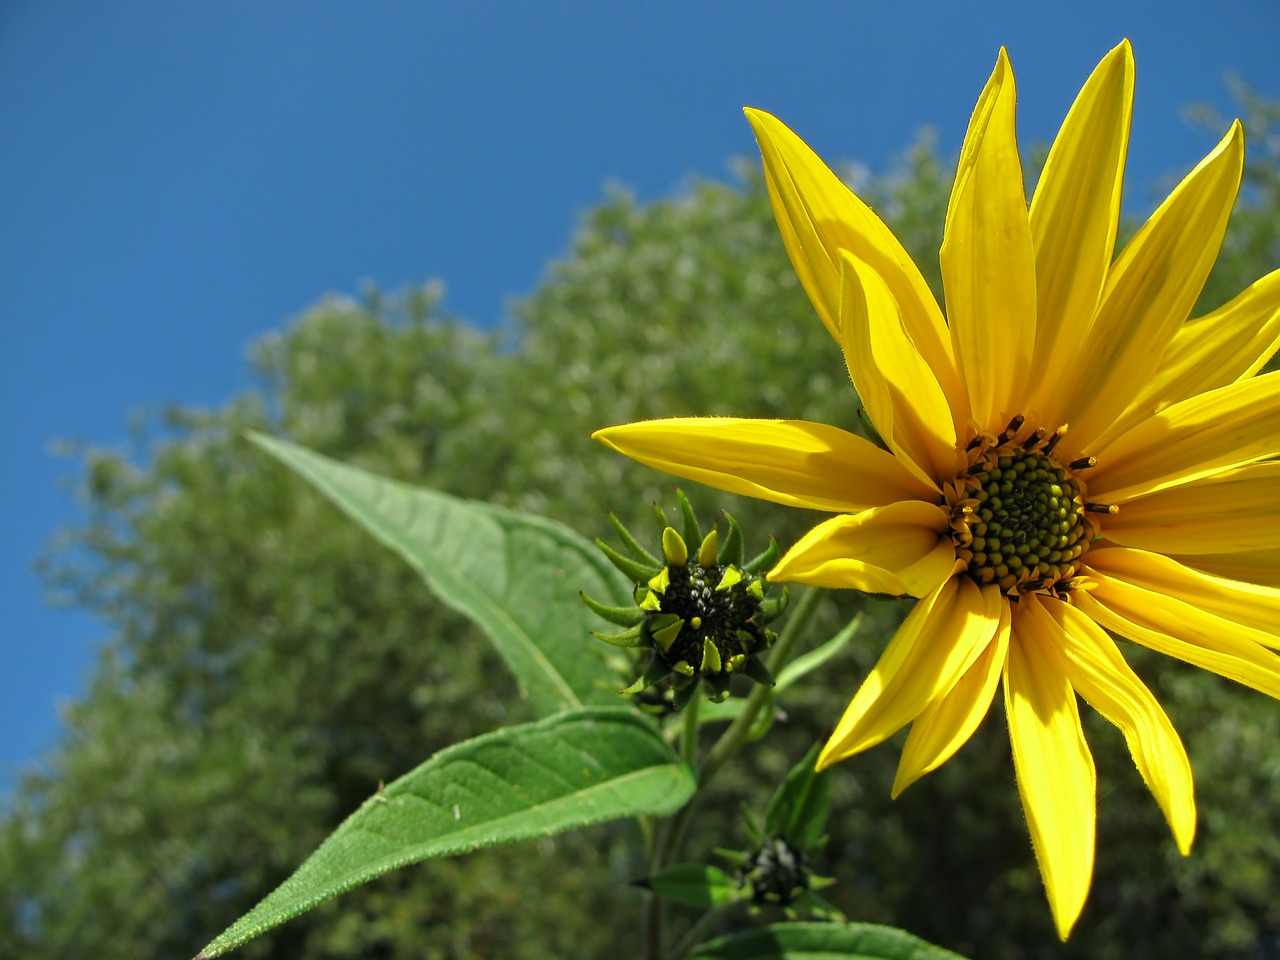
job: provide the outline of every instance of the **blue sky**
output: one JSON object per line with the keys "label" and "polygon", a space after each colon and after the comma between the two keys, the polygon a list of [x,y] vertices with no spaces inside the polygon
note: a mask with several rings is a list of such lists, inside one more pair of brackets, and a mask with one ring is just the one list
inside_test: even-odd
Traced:
{"label": "blue sky", "polygon": [[66,489],[77,468],[49,452],[55,438],[121,445],[131,412],[168,403],[215,406],[249,385],[246,347],[329,292],[354,294],[366,279],[388,289],[440,277],[450,310],[486,326],[502,318],[509,298],[529,292],[568,245],[578,215],[617,181],[649,199],[679,191],[690,175],[728,178],[730,157],[755,155],[742,104],[778,113],[825,157],[860,160],[879,170],[926,125],[937,129],[943,151],[954,152],[1000,44],[1008,45],[1019,83],[1019,131],[1024,144],[1049,140],[1090,68],[1124,35],[1133,39],[1139,68],[1127,205],[1149,209],[1151,180],[1190,168],[1213,144],[1182,119],[1181,107],[1202,100],[1232,110],[1222,78],[1235,72],[1265,95],[1280,99],[1280,6],[1272,0],[1100,2],[764,2],[760,0],[647,0],[642,4],[567,2],[242,2],[203,0],[104,3],[8,0],[0,10],[0,404],[6,447],[0,477],[0,785],[57,742],[60,704],[81,692],[108,627],[84,614],[47,608],[30,563],[56,529],[76,521],[79,509]]}

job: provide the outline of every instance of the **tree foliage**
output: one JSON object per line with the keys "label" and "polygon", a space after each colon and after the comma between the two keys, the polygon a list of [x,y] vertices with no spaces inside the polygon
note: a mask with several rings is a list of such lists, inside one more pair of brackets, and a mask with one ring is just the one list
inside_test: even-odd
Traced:
{"label": "tree foliage", "polygon": [[[651,500],[671,501],[669,480],[599,448],[588,439],[593,428],[645,417],[702,414],[800,417],[860,429],[856,403],[837,349],[814,316],[783,252],[760,178],[745,164],[740,184],[694,183],[685,196],[644,205],[615,192],[585,217],[571,249],[499,333],[481,333],[445,314],[437,287],[324,301],[254,349],[257,387],[218,410],[170,410],[124,451],[87,450],[82,489],[86,519],[45,562],[50,583],[71,603],[96,612],[111,630],[86,697],[69,711],[64,742],[17,790],[0,825],[0,955],[109,959],[189,955],[278,883],[365,797],[442,746],[532,716],[497,658],[468,625],[431,598],[412,572],[243,439],[246,428],[277,433],[332,457],[418,484],[551,516],[593,536],[607,533],[607,508],[638,526]],[[1016,798],[1007,740],[997,710],[955,760],[890,803],[896,750],[883,746],[836,768],[828,872],[841,881],[826,894],[853,918],[894,923],[954,950],[992,958],[1062,957],[1140,958],[1190,954],[1235,960],[1272,955],[1280,915],[1280,712],[1272,702],[1197,671],[1134,651],[1135,666],[1157,690],[1187,742],[1197,777],[1201,826],[1191,858],[1180,858],[1116,731],[1090,722],[1100,775],[1099,860],[1092,897],[1069,945],[1057,947]],[[625,885],[643,872],[627,827],[609,827],[409,869],[363,888],[243,949],[247,957],[492,957],[599,956],[629,951],[639,894]],[[721,785],[727,812],[741,795],[758,807],[795,759],[827,732],[882,645],[858,642],[802,687],[773,731]],[[1280,261],[1280,158],[1274,146],[1277,106],[1245,93],[1251,123],[1249,183],[1204,300],[1219,303]],[[888,174],[860,185],[934,281],[950,173],[924,139]],[[699,512],[727,505],[754,540],[771,533],[788,544],[815,516],[689,488]],[[900,603],[837,597],[826,616],[832,631],[864,603],[883,626],[902,615]],[[698,841],[707,849],[741,841],[729,814]]]}

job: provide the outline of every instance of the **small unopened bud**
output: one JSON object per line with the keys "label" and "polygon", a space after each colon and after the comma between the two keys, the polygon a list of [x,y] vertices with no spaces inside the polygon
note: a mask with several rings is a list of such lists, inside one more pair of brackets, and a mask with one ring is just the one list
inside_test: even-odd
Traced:
{"label": "small unopened bud", "polygon": [[740,875],[740,884],[750,888],[752,901],[758,905],[789,906],[810,888],[811,871],[805,854],[782,838],[765,838],[759,850],[746,856]]}
{"label": "small unopened bud", "polygon": [[[701,680],[710,698],[717,701],[729,696],[733,676],[771,685],[773,680],[759,656],[777,639],[765,625],[785,608],[785,590],[779,598],[765,599],[769,587],[762,572],[779,556],[776,543],[744,565],[742,530],[731,516],[724,514],[727,530],[723,539],[715,528],[703,536],[688,499],[678,491],[683,534],[669,523],[663,510],[655,504],[661,540],[660,560],[644,549],[614,515],[609,516],[627,552],[623,554],[597,541],[606,557],[635,584],[635,607],[610,607],[584,597],[589,607],[608,621],[632,628],[621,634],[596,636],[614,645],[647,648],[652,653],[641,677],[623,692],[634,694],[657,682],[666,681],[677,708],[689,700]],[[696,556],[690,556],[689,544],[698,544]]]}

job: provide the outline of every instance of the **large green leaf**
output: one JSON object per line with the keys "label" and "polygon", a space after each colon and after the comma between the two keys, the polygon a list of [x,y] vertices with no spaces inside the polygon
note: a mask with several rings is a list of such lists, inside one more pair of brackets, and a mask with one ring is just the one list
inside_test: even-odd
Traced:
{"label": "large green leaf", "polygon": [[865,923],[827,923],[783,922],[747,933],[723,937],[702,945],[695,953],[696,957],[711,960],[851,960],[965,960],[961,956],[933,945],[897,928]]}
{"label": "large green leaf", "polygon": [[199,957],[212,958],[354,886],[407,864],[545,835],[624,816],[670,814],[686,802],[696,787],[691,771],[676,759],[650,720],[626,708],[593,707],[501,730],[449,747],[375,794],[350,816],[288,880],[206,947]]}
{"label": "large green leaf", "polygon": [[373,535],[407,560],[446,603],[481,625],[511,669],[537,717],[585,705],[616,703],[620,678],[609,673],[600,647],[588,634],[603,624],[580,600],[579,591],[620,604],[631,603],[630,586],[592,544],[562,524],[408,485],[351,467],[278,439],[251,433],[254,442],[300,474]]}

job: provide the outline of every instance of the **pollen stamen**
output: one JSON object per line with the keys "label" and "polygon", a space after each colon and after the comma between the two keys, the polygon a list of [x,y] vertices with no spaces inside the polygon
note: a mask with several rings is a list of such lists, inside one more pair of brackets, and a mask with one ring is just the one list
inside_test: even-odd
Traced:
{"label": "pollen stamen", "polygon": [[1032,450],[1044,441],[1048,431],[1042,427],[1032,433],[1022,444],[1023,450]]}
{"label": "pollen stamen", "polygon": [[1041,452],[1047,456],[1051,455],[1054,449],[1060,441],[1066,434],[1068,430],[1068,424],[1063,424],[1057,428],[1046,444]]}
{"label": "pollen stamen", "polygon": [[996,439],[996,446],[1001,446],[1005,444],[1019,432],[1025,421],[1025,417],[1020,414],[1012,417],[1005,429]]}

